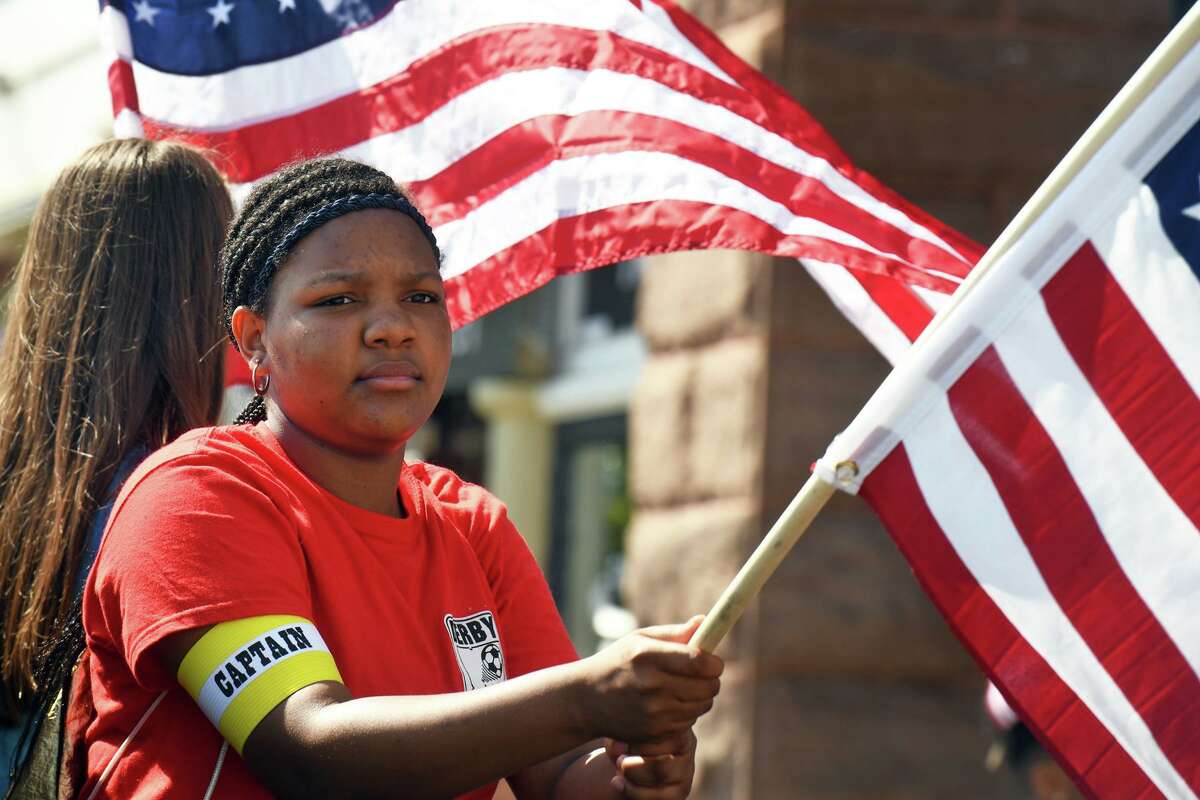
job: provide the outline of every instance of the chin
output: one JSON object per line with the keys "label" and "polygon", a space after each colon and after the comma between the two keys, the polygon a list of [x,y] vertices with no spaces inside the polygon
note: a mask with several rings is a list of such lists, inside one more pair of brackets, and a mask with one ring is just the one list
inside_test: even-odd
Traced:
{"label": "chin", "polygon": [[360,451],[364,454],[387,455],[404,448],[408,441],[420,427],[420,425],[410,423],[382,424],[357,426],[349,434],[347,443],[352,450]]}

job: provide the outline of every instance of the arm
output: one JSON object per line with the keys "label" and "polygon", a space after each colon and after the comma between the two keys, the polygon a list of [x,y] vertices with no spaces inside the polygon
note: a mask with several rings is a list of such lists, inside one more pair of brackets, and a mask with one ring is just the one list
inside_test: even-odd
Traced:
{"label": "arm", "polygon": [[515,795],[522,800],[616,800],[621,794],[611,785],[616,772],[614,764],[607,756],[602,741],[595,740],[554,758],[533,765],[506,778]]}
{"label": "arm", "polygon": [[664,739],[643,743],[632,749],[628,744],[611,740],[590,743],[562,756],[534,766],[508,779],[517,796],[525,800],[537,799],[558,800],[598,800],[602,798],[627,798],[631,800],[683,800],[690,795],[695,771],[696,736],[690,729]]}
{"label": "arm", "polygon": [[[439,472],[432,483],[446,506],[468,512],[462,525],[494,592],[506,630],[516,676],[573,659],[573,648],[561,623],[539,567],[509,519],[502,503],[480,487],[462,483],[456,476]],[[643,786],[665,790],[652,795],[657,800],[686,796],[694,769],[694,757],[683,745],[673,741],[662,754],[673,754],[676,758],[659,760],[652,765],[659,770],[651,774],[645,767],[628,769],[617,779],[616,756],[606,756],[602,742],[598,740],[507,777],[510,786],[522,800],[585,800],[589,798],[642,797],[633,793]],[[622,793],[622,781],[632,786]],[[642,744],[637,752],[644,753],[646,745]]]}
{"label": "arm", "polygon": [[[410,797],[446,797],[512,774],[523,796],[552,797],[556,787],[588,785],[592,797],[613,797],[612,790],[602,791],[614,774],[611,764],[603,770],[603,759],[581,762],[578,757],[560,770],[556,757],[602,735],[638,742],[659,739],[687,730],[698,716],[709,710],[719,685],[720,659],[684,644],[698,621],[689,624],[641,630],[591,658],[525,675],[475,692],[422,696],[353,698],[344,685],[329,681],[311,684],[289,696],[262,719],[247,739],[243,752],[247,765],[272,792],[287,796],[386,796],[401,788]],[[173,672],[206,629],[179,632],[163,642],[162,663]],[[495,747],[497,734],[503,737],[504,747]],[[532,765],[557,761],[537,770]]]}
{"label": "arm", "polygon": [[696,737],[690,728],[680,734],[639,745],[635,756],[627,744],[608,740],[605,747],[589,745],[552,761],[537,765],[526,773],[556,764],[551,794],[529,792],[525,785],[508,778],[517,795],[524,800],[531,798],[551,798],[555,800],[598,800],[602,798],[626,798],[630,800],[685,800],[690,793],[694,776]]}
{"label": "arm", "polygon": [[681,800],[689,796],[695,772],[695,757],[697,741],[693,731],[689,729],[682,733],[651,742],[647,742],[631,747],[628,743],[609,741],[606,750],[619,775],[614,783],[624,791],[623,796],[632,800]]}

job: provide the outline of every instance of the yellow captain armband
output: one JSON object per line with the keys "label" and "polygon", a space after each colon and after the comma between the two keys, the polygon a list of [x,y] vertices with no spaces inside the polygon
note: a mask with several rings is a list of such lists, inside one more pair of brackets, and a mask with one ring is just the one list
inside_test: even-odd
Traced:
{"label": "yellow captain armband", "polygon": [[240,755],[250,734],[262,719],[281,702],[301,688],[322,681],[343,682],[328,647],[313,624],[301,617],[273,615],[248,618],[215,625],[188,651],[178,670],[178,680],[196,701],[204,713]]}

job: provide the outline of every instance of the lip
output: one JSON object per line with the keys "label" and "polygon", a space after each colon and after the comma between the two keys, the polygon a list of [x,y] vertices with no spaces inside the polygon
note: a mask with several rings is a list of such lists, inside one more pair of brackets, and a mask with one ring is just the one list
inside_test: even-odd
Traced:
{"label": "lip", "polygon": [[373,365],[358,376],[357,380],[377,389],[384,389],[401,390],[411,388],[422,380],[421,373],[417,366],[410,361],[405,360],[380,362]]}

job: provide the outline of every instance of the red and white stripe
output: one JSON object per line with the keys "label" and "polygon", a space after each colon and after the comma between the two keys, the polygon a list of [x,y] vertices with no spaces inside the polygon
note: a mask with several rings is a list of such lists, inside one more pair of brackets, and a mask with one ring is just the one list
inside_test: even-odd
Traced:
{"label": "red and white stripe", "polygon": [[119,131],[189,141],[215,152],[238,197],[257,180],[299,157],[336,152],[374,164],[410,186],[443,244],[452,315],[460,325],[562,274],[652,253],[705,248],[747,249],[820,262],[821,283],[839,298],[838,280],[866,299],[861,325],[879,315],[909,342],[938,299],[954,291],[980,252],[974,244],[930,218],[854,168],[810,116],[668,0],[659,2],[539,0],[534,2],[407,0],[367,27],[299,55],[211,76],[169,75],[137,62],[130,50],[127,19],[109,6],[101,14],[113,62],[109,74]]}
{"label": "red and white stripe", "polygon": [[1162,119],[1185,131],[1200,118],[1200,96],[1189,95],[1200,60],[1194,51],[1168,77],[1048,210],[891,376],[817,466],[827,478],[863,495],[879,513],[931,597],[1007,699],[1090,796],[1196,798],[1200,787],[1200,564],[1200,282],[1163,233],[1154,196],[1137,175],[1173,144]]}
{"label": "red and white stripe", "polygon": [[[1167,797],[1194,797],[1200,789],[1200,730],[1192,723],[1200,707],[1200,615],[1200,484],[1195,479],[1196,453],[1200,452],[1200,402],[1090,246],[1086,246],[1042,291],[1042,303],[1030,303],[1005,332],[956,381],[863,484],[863,494],[880,513],[944,613],[1026,718],[1060,749],[1080,748],[1081,754],[1061,752],[1069,765],[1104,796],[1139,797],[1153,785]],[[1138,791],[1113,791],[1112,775],[1090,776],[1095,757],[1114,741],[1131,756],[1120,782]],[[1109,360],[1107,348],[1133,348],[1140,355],[1134,362]],[[1031,659],[1048,665],[1035,683],[1028,678]],[[1077,716],[1070,726],[1060,717],[1069,709]],[[1102,331],[1098,350],[1089,338]],[[1179,402],[1164,415],[1162,405]]]}

